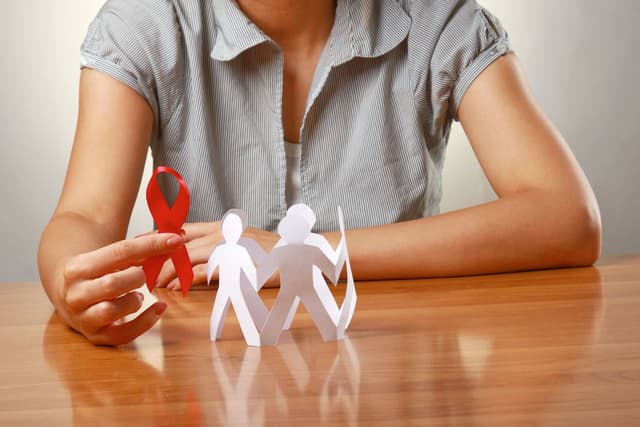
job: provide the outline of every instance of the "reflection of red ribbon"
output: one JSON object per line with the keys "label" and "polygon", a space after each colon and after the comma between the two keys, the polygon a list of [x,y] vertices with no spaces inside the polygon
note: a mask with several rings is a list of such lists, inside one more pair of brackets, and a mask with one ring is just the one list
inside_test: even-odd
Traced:
{"label": "reflection of red ribbon", "polygon": [[[154,221],[158,227],[158,231],[162,233],[168,233],[183,234],[182,227],[185,221],[189,210],[190,198],[188,187],[180,174],[169,167],[161,166],[156,168],[153,175],[148,184],[146,195],[149,208]],[[185,245],[182,245],[169,255],[160,255],[149,258],[143,262],[143,269],[145,273],[148,289],[152,290],[155,286],[156,280],[165,261],[170,257],[177,273],[183,295],[187,293],[193,281],[193,272],[190,259]],[[168,173],[176,178],[180,188],[173,206],[169,207],[160,189],[157,179],[159,173]]]}

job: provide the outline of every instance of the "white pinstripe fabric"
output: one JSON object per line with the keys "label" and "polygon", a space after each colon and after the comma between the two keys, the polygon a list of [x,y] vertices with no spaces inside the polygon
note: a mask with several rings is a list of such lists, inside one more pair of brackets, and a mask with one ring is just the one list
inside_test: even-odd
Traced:
{"label": "white pinstripe fabric", "polygon": [[[507,35],[497,20],[473,0],[338,0],[334,27],[314,75],[301,132],[302,153],[301,170],[303,200],[317,213],[316,232],[337,228],[336,206],[342,206],[349,227],[361,227],[408,220],[437,213],[441,196],[441,173],[450,126],[466,88],[489,64],[509,50]],[[252,226],[273,230],[286,211],[285,187],[286,165],[281,114],[282,84],[282,55],[280,49],[243,15],[233,0],[109,0],[91,25],[81,49],[83,66],[95,69],[127,84],[140,93],[152,106],[156,120],[151,146],[155,163],[171,166],[182,173],[193,193],[189,221],[209,221],[218,219],[231,207],[246,209]],[[160,183],[170,198],[177,191],[168,183]]]}

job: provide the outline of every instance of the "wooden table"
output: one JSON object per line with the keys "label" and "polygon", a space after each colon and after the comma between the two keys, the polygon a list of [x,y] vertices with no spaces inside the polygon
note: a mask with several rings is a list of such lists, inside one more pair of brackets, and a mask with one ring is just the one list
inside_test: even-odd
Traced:
{"label": "wooden table", "polygon": [[[324,343],[303,309],[277,347],[247,348],[233,314],[229,314],[221,342],[209,341],[209,316],[216,291],[196,288],[186,297],[161,289],[156,294],[170,305],[161,323],[128,347],[96,348],[60,323],[38,284],[0,284],[0,426],[93,426],[307,425],[470,426],[474,425],[640,426],[640,257],[628,257],[601,263],[598,267],[466,278],[358,283],[359,298],[355,316],[345,341]],[[260,292],[269,305],[276,296],[273,289]],[[335,293],[344,292],[344,284]]]}

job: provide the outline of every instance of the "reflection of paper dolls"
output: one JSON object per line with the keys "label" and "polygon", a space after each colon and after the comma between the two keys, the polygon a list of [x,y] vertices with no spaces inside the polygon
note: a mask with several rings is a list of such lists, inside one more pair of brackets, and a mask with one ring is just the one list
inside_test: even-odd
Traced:
{"label": "reflection of paper dolls", "polygon": [[257,294],[256,270],[249,252],[246,247],[239,245],[240,237],[246,224],[236,212],[230,212],[223,218],[222,225],[223,242],[214,249],[208,261],[208,282],[215,270],[219,267],[219,286],[211,315],[210,332],[211,339],[214,341],[220,337],[229,304],[232,303],[247,345],[260,346],[259,330],[267,317],[267,310]]}
{"label": "reflection of paper dolls", "polygon": [[[255,402],[255,397],[250,394],[255,391],[256,374],[259,370],[261,361],[259,348],[246,347],[243,357],[238,358],[235,352],[231,358],[221,353],[217,345],[212,345],[212,361],[214,369],[216,382],[224,399],[224,411],[218,412],[218,425],[265,425],[265,401]],[[237,363],[241,363],[238,369]]]}
{"label": "reflection of paper dolls", "polygon": [[[340,316],[340,311],[329,289],[322,273],[318,267],[313,266],[313,280],[316,291],[326,303],[326,309],[334,324],[337,324]],[[335,265],[338,261],[339,249],[335,252],[325,237],[320,234],[310,232],[304,242],[306,245],[317,246]],[[287,212],[287,215],[295,214],[300,216],[306,220],[311,230],[316,222],[316,216],[310,207],[302,203],[291,205]],[[284,325],[284,329],[289,329],[296,313],[300,298],[296,297]],[[275,247],[280,247],[286,244],[285,239],[281,239],[276,243]]]}
{"label": "reflection of paper dolls", "polygon": [[[260,267],[258,276],[261,284],[277,269],[280,273],[280,289],[273,306],[261,331],[261,344],[266,345],[275,345],[297,296],[298,296],[316,324],[324,341],[335,340],[337,336],[336,324],[329,314],[326,307],[332,301],[328,301],[326,297],[316,291],[313,278],[313,266],[318,267],[333,283],[337,282],[339,272],[342,265],[337,266],[317,247],[304,243],[309,235],[312,227],[301,215],[289,214],[279,223],[278,232],[285,241],[286,245],[274,248]],[[329,299],[333,300],[331,293],[327,293]],[[343,247],[342,240],[339,247]]]}

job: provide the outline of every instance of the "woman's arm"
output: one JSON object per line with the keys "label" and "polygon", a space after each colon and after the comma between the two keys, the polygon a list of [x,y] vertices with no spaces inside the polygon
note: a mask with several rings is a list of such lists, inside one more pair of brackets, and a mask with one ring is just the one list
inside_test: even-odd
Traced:
{"label": "woman's arm", "polygon": [[[480,162],[499,199],[485,204],[428,218],[377,227],[347,231],[350,258],[355,277],[359,279],[385,279],[467,275],[570,266],[590,265],[598,258],[600,249],[600,218],[596,199],[584,174],[560,135],[536,105],[527,87],[515,56],[510,54],[497,60],[474,81],[461,102],[459,117]],[[219,237],[219,224],[186,224],[189,253],[194,263],[195,282],[204,282],[206,275],[205,263],[209,252]],[[179,288],[171,263],[166,263],[159,279],[159,284]],[[248,231],[269,250],[278,238],[274,234],[259,230]],[[340,239],[340,232],[324,234],[335,248]]]}
{"label": "woman's arm", "polygon": [[121,83],[95,71],[83,70],[80,83],[80,101],[78,122],[74,144],[62,194],[57,207],[41,238],[39,253],[40,276],[46,292],[64,321],[96,344],[116,344],[128,342],[152,326],[166,307],[161,303],[156,304],[136,319],[126,324],[116,324],[126,315],[137,311],[141,305],[141,296],[132,291],[144,283],[144,275],[139,265],[140,261],[148,256],[167,252],[183,243],[182,237],[170,234],[152,235],[129,241],[124,241],[131,212],[139,186],[153,124],[153,115],[150,107],[142,97],[133,90]]}
{"label": "woman's arm", "polygon": [[[360,279],[411,278],[478,274],[568,266],[590,265],[598,258],[600,249],[600,217],[596,199],[584,174],[561,136],[537,106],[527,88],[522,72],[514,55],[510,54],[497,60],[478,77],[464,96],[459,111],[460,120],[485,173],[498,196],[498,200],[478,206],[423,219],[378,227],[348,231],[348,243],[354,275]],[[328,233],[327,237],[335,245],[340,237],[339,233]]]}

